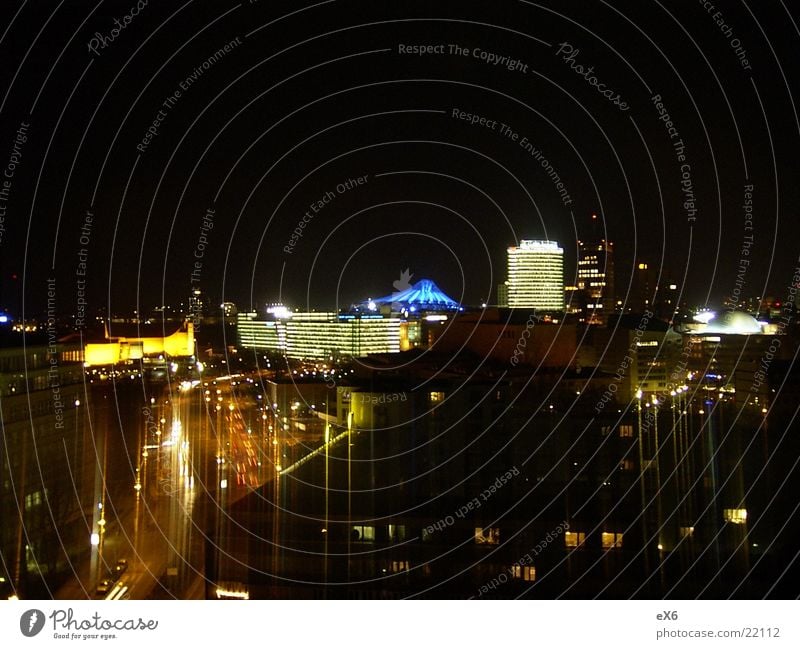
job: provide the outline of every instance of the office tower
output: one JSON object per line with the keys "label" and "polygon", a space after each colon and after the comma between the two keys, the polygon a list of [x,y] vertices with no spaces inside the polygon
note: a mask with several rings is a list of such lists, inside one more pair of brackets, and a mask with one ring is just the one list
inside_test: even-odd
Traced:
{"label": "office tower", "polygon": [[497,285],[497,306],[502,307],[508,307],[508,286],[507,282],[505,282]]}
{"label": "office tower", "polygon": [[92,526],[94,480],[98,440],[94,439],[87,417],[90,401],[78,344],[49,343],[45,335],[31,334],[24,345],[4,336],[0,345],[0,402],[2,406],[2,443],[0,453],[0,590],[4,596],[43,597],[68,573],[89,548],[89,532],[86,525]]}
{"label": "office tower", "polygon": [[578,241],[577,288],[585,292],[587,300],[587,322],[601,322],[614,312],[615,307],[613,243],[605,240],[587,242]]}
{"label": "office tower", "polygon": [[224,317],[227,318],[231,317],[235,318],[238,313],[238,311],[235,303],[231,302],[223,302],[220,306],[220,308]]}
{"label": "office tower", "polygon": [[519,246],[508,247],[508,306],[512,308],[530,308],[548,311],[564,311],[563,250],[556,241],[538,240],[521,240]]}
{"label": "office tower", "polygon": [[[240,345],[245,348],[276,352],[295,359],[326,359],[332,357],[358,357],[373,353],[388,353],[401,351],[403,336],[418,335],[419,323],[408,323],[400,318],[373,313],[295,312],[261,319],[255,312],[238,313],[237,320]],[[416,329],[413,335],[408,329]]]}
{"label": "office tower", "polygon": [[202,323],[202,319],[205,314],[206,304],[199,288],[193,288],[188,301],[188,307],[189,315],[194,325],[198,326]]}
{"label": "office tower", "polygon": [[630,292],[624,310],[636,313],[642,313],[647,310],[651,309],[654,302],[656,289],[656,274],[655,269],[650,267],[649,263],[640,261],[635,266],[632,279]]}

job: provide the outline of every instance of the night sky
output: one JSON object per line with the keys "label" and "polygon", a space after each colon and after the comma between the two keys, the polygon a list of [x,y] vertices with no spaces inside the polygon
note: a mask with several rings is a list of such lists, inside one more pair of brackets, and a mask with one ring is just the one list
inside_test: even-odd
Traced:
{"label": "night sky", "polygon": [[[689,304],[719,304],[733,291],[743,254],[750,261],[741,295],[785,295],[798,258],[798,142],[798,9],[789,2],[658,1],[474,2],[154,2],[33,2],[0,5],[2,76],[0,91],[0,266],[2,273],[1,307],[19,317],[39,317],[46,305],[48,278],[56,278],[58,313],[75,314],[79,291],[85,287],[88,310],[124,313],[182,301],[196,285],[215,302],[234,301],[243,309],[279,300],[298,308],[331,308],[390,293],[402,270],[433,279],[452,297],[469,305],[495,300],[495,286],[505,279],[505,248],[521,238],[555,238],[565,249],[565,284],[573,283],[577,239],[608,238],[616,244],[617,293],[624,299],[634,262],[647,261],[680,286]],[[752,186],[752,219],[743,208],[748,185]],[[291,245],[293,231],[308,212],[302,235]]]}

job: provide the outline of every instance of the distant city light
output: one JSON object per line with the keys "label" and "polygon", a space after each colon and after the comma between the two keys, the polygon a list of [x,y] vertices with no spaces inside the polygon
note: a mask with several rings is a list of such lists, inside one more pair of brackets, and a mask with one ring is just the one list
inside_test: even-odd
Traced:
{"label": "distant city light", "polygon": [[701,310],[696,313],[693,318],[693,321],[707,324],[711,320],[716,317],[716,312],[709,310]]}
{"label": "distant city light", "polygon": [[278,319],[287,319],[292,317],[292,313],[286,306],[282,305],[275,305],[267,308],[267,313],[272,315]]}
{"label": "distant city light", "polygon": [[234,599],[249,600],[249,593],[246,591],[235,591],[222,588],[216,588],[216,595],[218,599]]}

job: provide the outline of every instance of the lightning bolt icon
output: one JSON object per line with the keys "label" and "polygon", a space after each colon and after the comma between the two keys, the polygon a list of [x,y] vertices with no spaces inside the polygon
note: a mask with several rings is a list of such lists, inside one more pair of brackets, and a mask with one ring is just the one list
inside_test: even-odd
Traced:
{"label": "lightning bolt icon", "polygon": [[29,632],[32,630],[37,621],[38,617],[37,613],[35,611],[31,613],[31,615],[29,619]]}

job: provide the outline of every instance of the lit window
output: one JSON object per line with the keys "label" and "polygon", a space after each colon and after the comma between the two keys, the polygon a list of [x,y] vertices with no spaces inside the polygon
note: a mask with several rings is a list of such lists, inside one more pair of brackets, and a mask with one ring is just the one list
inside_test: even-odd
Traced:
{"label": "lit window", "polygon": [[500,540],[500,529],[496,527],[492,528],[487,528],[475,527],[475,540],[476,544],[498,545]]}
{"label": "lit window", "polygon": [[734,524],[745,524],[747,517],[747,510],[742,508],[736,509],[723,509],[723,517],[725,521]]}
{"label": "lit window", "polygon": [[602,532],[602,545],[603,549],[621,548],[622,544],[623,534],[621,533],[609,532]]}
{"label": "lit window", "polygon": [[25,510],[29,510],[33,508],[42,504],[42,492],[38,491],[32,494],[27,494],[25,497]]}
{"label": "lit window", "polygon": [[438,391],[433,391],[429,393],[429,399],[431,403],[439,402],[444,401],[444,396],[445,398],[444,392]]}
{"label": "lit window", "polygon": [[682,538],[685,538],[692,537],[694,532],[694,527],[691,526],[687,527],[683,527],[683,526],[679,528],[679,532]]}
{"label": "lit window", "polygon": [[391,572],[396,573],[406,571],[410,569],[409,561],[405,560],[399,561],[392,561],[391,566]]}
{"label": "lit window", "polygon": [[565,532],[565,544],[567,548],[575,548],[583,545],[585,541],[585,532]]}
{"label": "lit window", "polygon": [[389,538],[392,541],[401,541],[405,540],[406,536],[406,527],[403,525],[393,525],[391,524],[388,526]]}
{"label": "lit window", "polygon": [[619,433],[620,437],[633,437],[633,425],[619,425]]}
{"label": "lit window", "polygon": [[355,526],[352,528],[353,532],[353,536],[354,540],[359,541],[371,542],[375,540],[375,526]]}
{"label": "lit window", "polygon": [[633,471],[634,469],[634,464],[633,460],[627,459],[626,459],[621,462],[620,466],[620,470],[625,471]]}
{"label": "lit window", "polygon": [[522,566],[518,564],[514,564],[511,568],[511,573],[513,578],[525,581],[535,581],[536,575],[536,571],[534,566]]}

